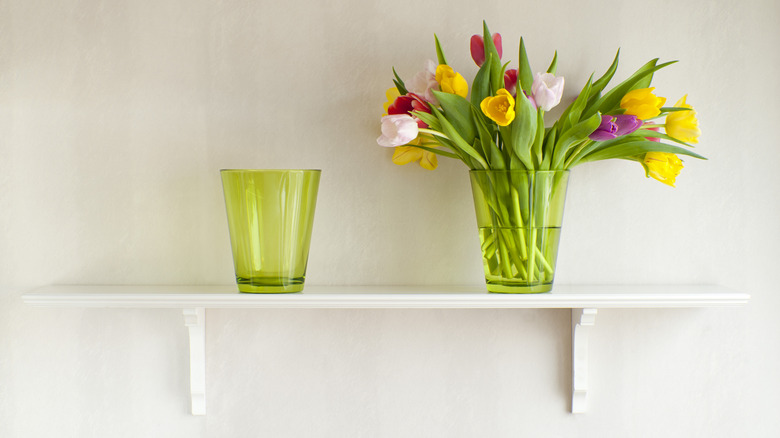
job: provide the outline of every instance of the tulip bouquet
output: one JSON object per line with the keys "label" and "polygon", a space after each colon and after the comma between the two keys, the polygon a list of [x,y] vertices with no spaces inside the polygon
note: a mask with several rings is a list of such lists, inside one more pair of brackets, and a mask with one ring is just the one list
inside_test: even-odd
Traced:
{"label": "tulip bouquet", "polygon": [[594,81],[592,75],[577,97],[551,127],[545,127],[544,114],[561,102],[565,78],[556,75],[557,53],[546,72],[533,73],[521,37],[518,68],[506,70],[507,64],[501,65],[502,43],[500,34],[491,35],[485,23],[484,32],[471,38],[471,54],[479,69],[471,86],[471,96],[466,80],[447,63],[439,41],[435,38],[438,64],[431,61],[406,84],[395,71],[394,87],[387,91],[386,115],[381,120],[382,135],[377,139],[379,146],[396,147],[393,160],[398,165],[420,160],[420,166],[433,170],[437,165],[436,155],[460,159],[471,169],[565,170],[587,162],[617,158],[637,161],[643,165],[647,175],[671,186],[683,165],[676,154],[704,158],[685,147],[698,142],[699,131],[696,113],[683,97],[672,107],[664,107],[666,99],[653,94],[654,88],[649,87],[655,72],[675,62],[658,63],[658,59],[651,60],[617,86],[603,93],[617,69],[619,52],[605,74]]}
{"label": "tulip bouquet", "polygon": [[[507,69],[509,62],[502,64],[502,41],[500,33],[492,34],[483,22],[483,34],[471,37],[470,46],[472,58],[479,68],[471,85],[448,64],[438,38],[434,35],[438,62],[428,61],[424,69],[405,83],[393,68],[395,86],[387,91],[386,113],[381,120],[381,136],[376,140],[380,146],[394,147],[393,162],[403,164],[418,161],[422,167],[431,170],[437,168],[437,156],[459,159],[471,169],[475,200],[487,201],[486,213],[494,231],[482,237],[483,255],[487,249],[498,254],[490,260],[485,257],[485,270],[520,283],[542,280],[551,282],[555,252],[533,235],[550,214],[549,207],[533,208],[533,194],[545,192],[552,197],[562,177],[551,178],[539,189],[534,181],[545,171],[568,175],[567,170],[579,164],[606,159],[622,159],[640,162],[648,176],[672,186],[683,165],[678,155],[704,158],[690,149],[700,135],[696,113],[683,96],[673,107],[664,107],[666,99],[655,95],[651,83],[654,73],[675,62],[658,63],[658,59],[651,60],[618,85],[606,89],[618,67],[619,50],[607,71],[597,79],[590,77],[578,95],[550,127],[545,124],[545,113],[561,103],[565,79],[557,74],[557,51],[546,72],[534,72],[530,66],[522,37],[519,46],[518,67]],[[474,175],[482,171],[526,171],[530,179],[502,182]],[[518,228],[506,237],[494,230],[509,228]]]}

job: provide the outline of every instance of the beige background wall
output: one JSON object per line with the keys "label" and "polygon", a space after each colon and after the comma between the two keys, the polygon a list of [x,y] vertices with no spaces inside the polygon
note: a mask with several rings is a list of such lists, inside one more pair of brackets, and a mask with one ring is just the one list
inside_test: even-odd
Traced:
{"label": "beige background wall", "polygon": [[[0,0],[0,437],[503,437],[514,436],[767,437],[780,435],[778,286],[780,154],[777,141],[780,6],[774,1],[490,1],[196,1]],[[138,284],[231,283],[232,266],[218,170],[222,168],[321,168],[323,172],[308,274],[309,284],[481,284],[481,267],[466,168],[446,160],[435,172],[390,163],[391,151],[375,146],[385,89],[391,86],[391,66],[408,79],[435,55],[432,33],[438,33],[451,63],[470,80],[476,70],[468,54],[468,37],[480,31],[482,18],[504,36],[505,60],[513,60],[520,35],[526,38],[532,64],[542,71],[557,48],[570,102],[593,71],[600,75],[621,47],[620,80],[651,57],[682,61],[658,74],[653,84],[672,103],[685,92],[699,113],[703,133],[699,149],[710,161],[688,160],[675,190],[647,178],[635,162],[603,162],[575,168],[571,179],[557,279],[558,283],[714,283],[752,294],[751,304],[738,310],[602,310],[592,333],[590,413],[569,415],[569,313],[564,310],[213,310],[208,312],[207,353],[208,417],[188,415],[187,338],[176,310],[35,309],[21,303],[22,292],[51,283]]]}

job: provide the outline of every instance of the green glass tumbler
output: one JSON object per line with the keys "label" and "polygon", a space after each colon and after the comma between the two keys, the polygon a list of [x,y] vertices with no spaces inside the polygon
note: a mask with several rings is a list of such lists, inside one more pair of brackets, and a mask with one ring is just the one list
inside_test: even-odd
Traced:
{"label": "green glass tumbler", "polygon": [[487,291],[501,293],[538,293],[551,291],[553,284],[569,171],[471,170],[470,176],[479,233]]}
{"label": "green glass tumbler", "polygon": [[242,170],[226,169],[220,171],[222,180],[237,284],[240,292],[255,293],[279,293],[298,292],[303,290],[310,245],[311,236],[321,170]]}

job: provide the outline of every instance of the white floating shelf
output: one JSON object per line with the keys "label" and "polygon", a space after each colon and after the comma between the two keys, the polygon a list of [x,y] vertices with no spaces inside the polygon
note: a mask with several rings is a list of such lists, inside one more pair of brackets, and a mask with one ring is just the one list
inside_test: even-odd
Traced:
{"label": "white floating shelf", "polygon": [[374,308],[648,308],[737,306],[746,304],[750,298],[748,294],[734,292],[718,286],[694,285],[645,286],[629,285],[555,285],[553,292],[538,294],[506,294],[488,293],[483,286],[307,286],[303,292],[287,294],[255,294],[239,293],[234,285],[190,286],[55,285],[39,288],[23,295],[23,300],[30,305],[51,307],[184,308]]}
{"label": "white floating shelf", "polygon": [[49,307],[144,308],[181,308],[190,339],[191,391],[193,415],[205,415],[205,308],[329,308],[344,309],[367,308],[565,308],[572,309],[572,413],[585,412],[587,404],[588,331],[595,323],[598,308],[660,308],[741,306],[748,303],[750,296],[717,286],[697,285],[555,285],[553,292],[538,294],[504,294],[486,293],[484,286],[325,286],[307,285],[302,293],[282,294],[239,294],[235,285],[188,286],[53,285],[36,289],[22,296],[23,301],[34,306]]}

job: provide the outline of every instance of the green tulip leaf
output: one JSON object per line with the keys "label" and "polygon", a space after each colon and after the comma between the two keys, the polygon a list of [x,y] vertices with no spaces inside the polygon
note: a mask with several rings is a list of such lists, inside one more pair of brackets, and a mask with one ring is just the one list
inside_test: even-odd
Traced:
{"label": "green tulip leaf", "polygon": [[656,66],[658,60],[657,58],[647,62],[644,66],[639,69],[639,71],[650,71],[650,73],[644,76],[635,83],[631,90],[637,89],[648,88],[652,82],[653,76],[653,72],[651,69]]}
{"label": "green tulip leaf", "polygon": [[[455,147],[471,157],[479,164],[481,165],[483,169],[488,169],[489,167],[482,156],[467,142],[463,138],[443,114],[439,110],[432,106],[432,112],[439,120],[443,133],[448,137]],[[474,170],[477,166],[469,166]]]}
{"label": "green tulip leaf", "polygon": [[611,80],[615,73],[617,69],[619,62],[619,57],[620,51],[619,48],[612,63],[606,72],[597,80],[593,84],[591,88],[589,99],[589,104],[591,103],[590,100],[601,93]]}
{"label": "green tulip leaf", "polygon": [[470,102],[459,95],[437,91],[432,92],[441,105],[444,115],[467,143],[472,143],[476,135],[476,128],[473,123],[471,111],[472,106]]}
{"label": "green tulip leaf", "polygon": [[692,109],[693,108],[677,107],[661,107],[660,110],[662,114],[665,113],[681,111],[691,111]]}
{"label": "green tulip leaf", "polygon": [[417,111],[413,111],[412,114],[421,120],[428,125],[431,130],[441,131],[441,126],[437,117],[429,113],[425,112]]}
{"label": "green tulip leaf", "polygon": [[580,120],[584,109],[587,104],[588,97],[591,89],[593,76],[591,75],[586,84],[575,100],[565,111],[559,120],[563,120],[569,122],[563,126],[561,130],[566,130],[571,126],[577,124]]}
{"label": "green tulip leaf", "polygon": [[601,122],[601,114],[597,113],[587,119],[573,126],[562,134],[556,143],[552,165],[554,169],[562,168],[567,154],[572,145],[579,143],[588,138],[589,135],[598,128]]}
{"label": "green tulip leaf", "polygon": [[706,158],[687,149],[682,147],[644,140],[636,140],[599,149],[581,158],[577,164],[595,161],[618,158],[625,158],[649,152],[661,152],[678,154],[706,160]]}
{"label": "green tulip leaf", "polygon": [[479,107],[481,103],[486,97],[490,96],[490,85],[489,83],[491,66],[490,59],[492,59],[492,55],[488,54],[486,58],[486,61],[479,70],[474,79],[471,91],[471,102],[474,107]]}
{"label": "green tulip leaf", "polygon": [[437,36],[434,33],[435,40],[435,44],[437,55],[438,63],[441,64],[447,65],[447,62],[439,41]]}
{"label": "green tulip leaf", "polygon": [[537,120],[539,116],[537,110],[531,102],[527,99],[523,93],[518,93],[515,105],[516,116],[512,123],[509,125],[507,134],[501,137],[510,139],[509,143],[512,151],[526,167],[533,168],[532,154],[532,150],[537,134],[538,124]]}
{"label": "green tulip leaf", "polygon": [[536,133],[535,139],[533,145],[533,157],[535,157],[537,163],[543,162],[543,147],[545,131],[543,113],[542,109],[538,108],[536,111],[537,115],[536,120],[537,124]]}
{"label": "green tulip leaf", "polygon": [[461,157],[453,153],[440,149],[419,145],[410,144],[410,146],[417,148],[442,156],[455,159],[461,159]]}
{"label": "green tulip leaf", "polygon": [[494,43],[489,29],[485,21],[483,21],[483,39],[485,58],[485,63],[490,65],[490,78],[491,92],[494,93],[499,89],[504,88],[503,79],[503,73],[500,61],[500,57]]}
{"label": "green tulip leaf", "polygon": [[504,169],[506,166],[506,161],[503,155],[493,139],[495,137],[493,136],[485,123],[484,116],[475,107],[471,106],[472,119],[477,129],[483,152],[489,164],[491,169]]}
{"label": "green tulip leaf", "polygon": [[670,136],[666,134],[648,129],[640,129],[631,134],[631,137],[647,137],[663,139],[687,146],[693,148],[694,146],[688,143]]}
{"label": "green tulip leaf", "polygon": [[[676,62],[672,61],[658,65],[653,65],[656,61],[657,60],[653,60],[641,68],[630,77],[608,92],[603,96],[588,106],[583,113],[583,117],[588,117],[597,112],[604,114],[609,114],[619,107],[620,101],[626,93],[634,89],[635,85],[648,76],[661,69]],[[654,66],[648,67],[650,65]]]}
{"label": "green tulip leaf", "polygon": [[394,77],[393,81],[400,95],[404,95],[408,94],[408,92],[403,81],[398,74],[394,68],[392,69],[393,71]]}
{"label": "green tulip leaf", "polygon": [[530,66],[523,38],[521,37],[520,41],[519,56],[518,60],[519,64],[518,73],[518,82],[523,91],[529,94],[531,93],[531,88],[533,84],[533,73]]}
{"label": "green tulip leaf", "polygon": [[556,50],[552,61],[550,65],[547,70],[548,73],[552,73],[554,75],[556,74],[558,57],[557,54],[557,50]]}

